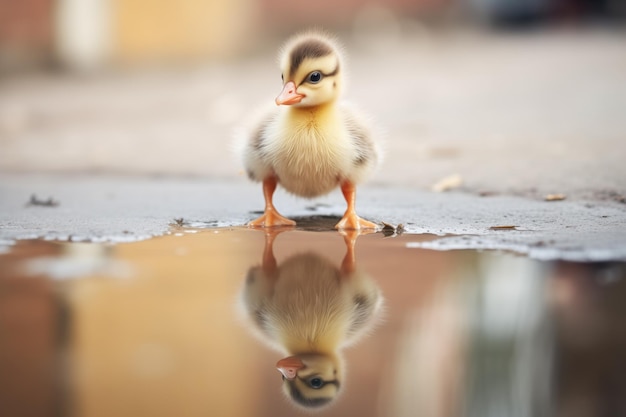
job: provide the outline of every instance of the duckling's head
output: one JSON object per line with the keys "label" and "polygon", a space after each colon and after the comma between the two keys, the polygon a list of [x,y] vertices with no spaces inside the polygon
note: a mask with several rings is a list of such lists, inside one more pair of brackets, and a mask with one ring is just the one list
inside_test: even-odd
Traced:
{"label": "duckling's head", "polygon": [[339,394],[343,372],[343,365],[342,360],[339,356],[314,353],[307,353],[288,357],[280,360],[277,364],[277,369],[281,372],[283,380],[283,390],[286,394],[296,405],[310,409],[323,407],[331,403]]}
{"label": "duckling's head", "polygon": [[342,85],[340,50],[330,38],[319,33],[307,33],[293,38],[287,42],[282,52],[280,62],[283,84],[283,89],[276,99],[276,105],[291,105],[297,107],[311,107],[333,102],[339,97]]}

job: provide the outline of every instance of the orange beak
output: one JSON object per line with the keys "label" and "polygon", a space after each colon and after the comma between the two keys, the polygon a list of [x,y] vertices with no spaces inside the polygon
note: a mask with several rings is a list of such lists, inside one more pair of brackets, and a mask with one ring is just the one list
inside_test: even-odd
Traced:
{"label": "orange beak", "polygon": [[290,105],[299,103],[305,95],[297,93],[295,83],[289,80],[284,86],[280,94],[276,97],[275,101],[277,105]]}
{"label": "orange beak", "polygon": [[286,379],[291,380],[295,379],[298,370],[304,368],[305,366],[301,359],[296,356],[292,356],[279,360],[276,365],[278,370]]}

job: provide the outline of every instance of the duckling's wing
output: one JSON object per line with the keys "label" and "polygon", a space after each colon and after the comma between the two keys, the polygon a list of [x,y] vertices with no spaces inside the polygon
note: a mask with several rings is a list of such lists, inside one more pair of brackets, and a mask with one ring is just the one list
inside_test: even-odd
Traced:
{"label": "duckling's wing", "polygon": [[355,172],[357,182],[361,179],[360,177],[365,176],[373,171],[380,161],[381,157],[381,151],[378,143],[374,138],[374,133],[372,128],[366,119],[360,115],[358,111],[352,107],[347,105],[342,105],[342,112],[343,120],[349,136],[353,150],[353,165]]}
{"label": "duckling's wing", "polygon": [[257,181],[261,181],[272,173],[271,158],[266,154],[265,147],[269,132],[269,128],[274,122],[276,117],[276,113],[267,113],[262,117],[257,119],[257,122],[252,125],[252,128],[245,132],[244,135],[241,154],[246,171],[250,179]]}
{"label": "duckling's wing", "polygon": [[381,311],[383,300],[379,290],[375,285],[370,284],[369,288],[360,288],[352,294],[352,311],[350,324],[347,335],[347,344],[353,343],[374,326]]}

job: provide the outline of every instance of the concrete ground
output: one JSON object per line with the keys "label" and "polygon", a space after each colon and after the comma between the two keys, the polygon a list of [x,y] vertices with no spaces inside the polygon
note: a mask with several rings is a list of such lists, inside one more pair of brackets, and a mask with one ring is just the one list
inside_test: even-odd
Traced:
{"label": "concrete ground", "polygon": [[[246,179],[232,180],[95,176],[79,177],[51,175],[1,175],[0,180],[0,239],[0,244],[9,245],[13,239],[38,238],[79,241],[122,242],[148,238],[166,233],[179,218],[186,226],[201,227],[239,226],[256,217],[263,206],[260,186],[247,183]],[[539,259],[564,259],[580,261],[626,260],[626,207],[622,204],[607,202],[562,201],[548,202],[512,196],[479,197],[468,193],[434,193],[406,187],[386,186],[366,186],[359,190],[357,204],[359,215],[377,222],[384,221],[393,225],[403,224],[407,233],[424,233],[437,235],[435,240],[418,244],[422,247],[438,249],[500,249],[523,253]],[[307,222],[309,228],[331,229],[346,208],[339,191],[311,202],[278,191],[275,203],[282,213],[291,217],[315,216],[315,220]],[[46,202],[51,196],[58,205],[52,207],[28,204],[32,193]]]}
{"label": "concrete ground", "polygon": [[[410,27],[398,37],[387,34],[371,39],[345,38],[350,58],[347,97],[371,115],[385,140],[386,158],[377,174],[359,190],[358,207],[364,217],[406,225],[407,232],[464,235],[439,239],[428,245],[437,248],[481,248],[510,249],[544,259],[603,260],[626,259],[626,116],[626,36],[615,29],[555,30],[510,34],[469,31],[435,32]],[[88,76],[30,75],[0,82],[0,238],[6,241],[30,237],[117,240],[141,238],[164,233],[175,217],[205,225],[241,225],[263,206],[259,185],[248,184],[232,151],[233,134],[262,103],[271,103],[280,86],[273,44],[248,58],[193,68],[94,74]],[[278,203],[285,215],[325,214],[340,215],[344,207],[339,193],[311,202],[279,194]],[[454,189],[443,194],[430,191],[433,184],[455,175]],[[60,203],[57,207],[26,206],[32,193],[42,200],[51,197]],[[548,194],[562,194],[564,201],[543,201]],[[514,229],[490,230],[495,226],[518,226]]]}

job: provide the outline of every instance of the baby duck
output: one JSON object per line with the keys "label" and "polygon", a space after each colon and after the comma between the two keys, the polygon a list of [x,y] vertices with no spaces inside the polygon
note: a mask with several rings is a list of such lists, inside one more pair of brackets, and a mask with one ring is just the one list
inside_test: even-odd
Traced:
{"label": "baby duck", "polygon": [[339,186],[347,203],[347,209],[342,219],[335,225],[335,229],[376,229],[376,224],[358,217],[355,210],[356,185],[367,177],[378,164],[379,152],[369,128],[351,108],[338,102],[342,90],[343,80],[342,73],[343,67],[340,51],[332,39],[322,33],[310,32],[292,38],[285,45],[280,59],[283,87],[275,101],[279,108],[263,120],[248,139],[243,152],[244,165],[251,180],[262,182],[265,201],[264,215],[247,223],[255,227],[294,226],[295,222],[279,214],[272,201],[275,188],[280,185],[289,192],[302,197],[312,198],[326,194]]}
{"label": "baby duck", "polygon": [[318,408],[330,404],[339,394],[344,382],[344,362],[339,349],[354,343],[374,326],[381,312],[383,301],[379,288],[368,274],[356,267],[354,247],[359,232],[354,230],[343,232],[347,251],[339,267],[313,251],[293,255],[278,265],[273,250],[274,238],[284,230],[267,230],[262,265],[250,268],[241,297],[243,310],[258,337],[286,355],[275,364],[282,376],[284,393],[297,405],[308,408]]}

